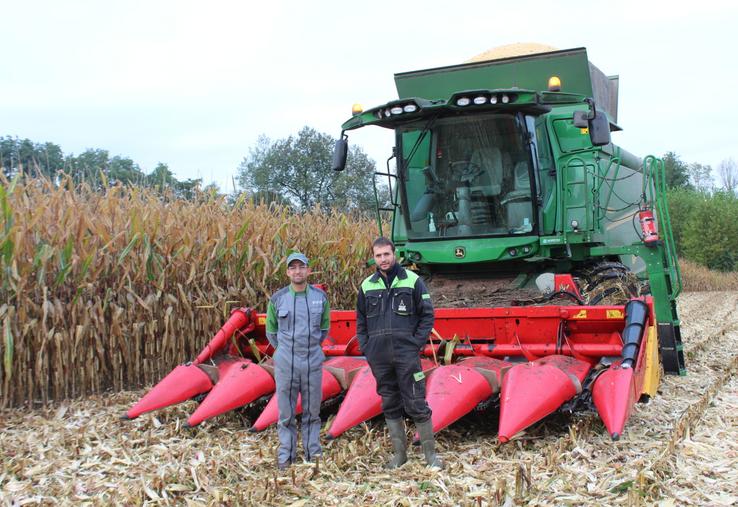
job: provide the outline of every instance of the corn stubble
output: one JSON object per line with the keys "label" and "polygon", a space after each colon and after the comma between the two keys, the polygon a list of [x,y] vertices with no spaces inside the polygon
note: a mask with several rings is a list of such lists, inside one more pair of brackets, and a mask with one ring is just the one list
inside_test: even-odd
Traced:
{"label": "corn stubble", "polygon": [[283,259],[295,248],[314,259],[312,280],[327,282],[333,307],[351,308],[376,229],[374,221],[318,208],[299,216],[284,207],[254,203],[242,197],[234,204],[203,194],[194,201],[186,201],[140,189],[117,186],[103,192],[65,182],[57,187],[44,180],[28,180],[24,183],[4,180],[0,189],[0,259],[2,273],[0,316],[1,406],[46,405],[51,401],[150,384],[159,380],[178,363],[191,359],[222,325],[231,308],[248,305],[265,312],[267,298],[285,283]]}
{"label": "corn stubble", "polygon": [[[0,504],[294,505],[654,505],[735,505],[738,500],[738,415],[738,299],[735,292],[684,293],[679,302],[689,375],[664,378],[659,395],[646,404],[637,404],[623,439],[612,443],[595,414],[558,415],[529,428],[508,444],[499,445],[491,418],[471,416],[438,434],[439,451],[448,465],[441,473],[424,468],[419,450],[412,447],[409,463],[391,474],[381,468],[390,453],[389,439],[381,420],[358,426],[339,439],[325,443],[321,465],[299,464],[280,474],[273,463],[278,440],[273,429],[256,434],[246,432],[249,424],[229,413],[189,430],[182,425],[192,410],[192,401],[124,422],[117,419],[143,392],[127,391],[56,403],[59,398],[155,382],[177,362],[191,358],[221,324],[230,304],[263,306],[267,294],[284,283],[279,264],[290,247],[301,248],[319,264],[316,279],[329,280],[334,306],[350,307],[369,252],[368,239],[376,232],[370,222],[316,212],[298,219],[284,210],[240,202],[231,208],[216,199],[187,204],[117,187],[102,196],[82,187],[55,189],[43,184],[14,185],[4,182],[0,194],[3,303],[0,307],[3,407],[36,400],[48,405],[40,410],[6,409],[0,412]],[[257,415],[247,410],[241,416],[251,419]]]}

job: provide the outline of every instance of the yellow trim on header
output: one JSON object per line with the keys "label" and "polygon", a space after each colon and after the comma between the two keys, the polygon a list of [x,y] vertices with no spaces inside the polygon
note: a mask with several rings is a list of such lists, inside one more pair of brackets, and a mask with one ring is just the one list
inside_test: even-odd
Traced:
{"label": "yellow trim on header", "polygon": [[266,325],[266,316],[259,316],[258,319],[258,325]]}
{"label": "yellow trim on header", "polygon": [[658,348],[656,326],[649,326],[646,343],[645,360],[645,367],[644,378],[641,395],[645,394],[653,398],[657,394],[657,390],[660,383],[661,373],[661,367]]}

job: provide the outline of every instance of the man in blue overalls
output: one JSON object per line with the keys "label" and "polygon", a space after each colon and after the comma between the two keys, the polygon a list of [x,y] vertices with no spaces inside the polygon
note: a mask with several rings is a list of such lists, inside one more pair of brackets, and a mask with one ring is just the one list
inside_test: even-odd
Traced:
{"label": "man in blue overalls", "polygon": [[295,462],[297,454],[297,432],[295,412],[298,394],[302,396],[302,430],[304,458],[309,462],[321,455],[320,434],[320,408],[322,396],[322,366],[325,358],[321,346],[322,341],[327,337],[330,321],[330,311],[327,296],[323,291],[307,283],[307,277],[310,273],[307,257],[300,253],[293,253],[287,257],[287,275],[291,284],[279,290],[271,298],[267,309],[266,336],[275,348],[274,358],[276,389],[279,413],[278,432],[280,444],[277,457],[279,470],[284,470]]}

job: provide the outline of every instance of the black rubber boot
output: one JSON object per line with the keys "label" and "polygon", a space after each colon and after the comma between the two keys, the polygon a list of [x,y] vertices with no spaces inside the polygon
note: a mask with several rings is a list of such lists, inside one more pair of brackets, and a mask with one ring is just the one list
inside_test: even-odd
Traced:
{"label": "black rubber boot", "polygon": [[399,467],[407,461],[406,447],[407,449],[407,436],[405,432],[404,421],[400,418],[398,419],[386,419],[386,423],[389,430],[391,441],[394,451],[394,455],[385,466],[386,469],[394,469]]}
{"label": "black rubber boot", "polygon": [[443,468],[443,463],[436,453],[435,448],[434,436],[432,426],[432,420],[428,419],[427,421],[420,423],[416,423],[416,427],[418,431],[420,442],[424,456],[425,456],[426,464],[430,467]]}

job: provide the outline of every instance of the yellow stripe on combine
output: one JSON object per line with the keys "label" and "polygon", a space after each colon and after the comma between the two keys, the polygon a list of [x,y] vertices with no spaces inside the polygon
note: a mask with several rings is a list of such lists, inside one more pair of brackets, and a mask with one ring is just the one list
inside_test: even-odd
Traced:
{"label": "yellow stripe on combine", "polygon": [[656,330],[656,326],[649,326],[647,334],[645,357],[645,365],[644,380],[641,395],[645,394],[651,397],[655,396],[660,383],[661,371],[661,366],[659,356]]}

